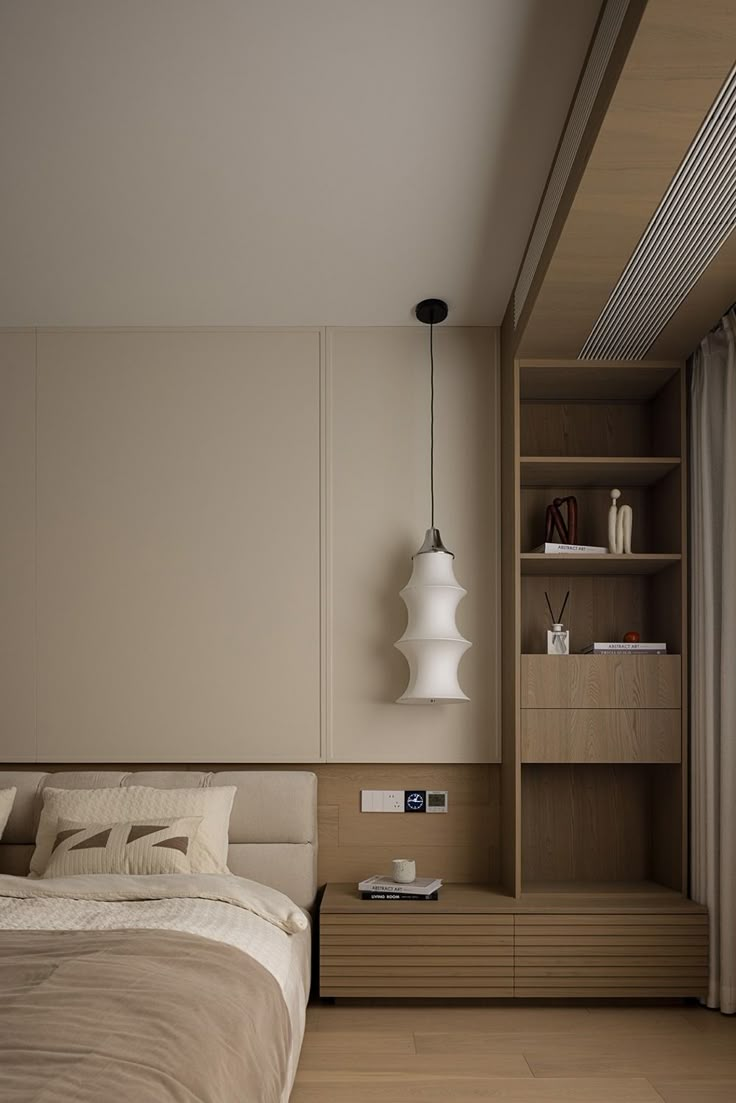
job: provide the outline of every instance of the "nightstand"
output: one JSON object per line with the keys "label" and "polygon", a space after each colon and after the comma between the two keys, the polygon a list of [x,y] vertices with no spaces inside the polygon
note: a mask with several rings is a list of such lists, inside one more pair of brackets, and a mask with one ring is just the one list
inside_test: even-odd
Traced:
{"label": "nightstand", "polygon": [[320,908],[319,925],[320,965],[320,993],[321,997],[466,998],[513,997],[513,923],[512,902],[484,885],[445,884],[437,901],[363,901],[354,885],[327,884]]}

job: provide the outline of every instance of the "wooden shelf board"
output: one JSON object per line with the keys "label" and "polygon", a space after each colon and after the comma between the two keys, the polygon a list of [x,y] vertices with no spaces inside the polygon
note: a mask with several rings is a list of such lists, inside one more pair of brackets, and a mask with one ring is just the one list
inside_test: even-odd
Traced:
{"label": "wooden shelf board", "polygon": [[521,359],[520,364],[520,401],[582,402],[645,401],[654,397],[679,370],[679,363],[645,361],[616,363],[608,361],[569,361],[565,360],[539,361]]}
{"label": "wooden shelf board", "polygon": [[521,553],[521,575],[550,576],[600,576],[645,575],[655,574],[681,562],[681,554],[664,554],[596,555],[563,553],[557,554],[531,553]]}
{"label": "wooden shelf board", "polygon": [[354,885],[329,883],[321,907],[321,914],[382,915],[434,915],[458,913],[502,913],[507,914],[540,913],[629,912],[673,913],[703,915],[706,909],[667,887],[652,881],[622,882],[576,882],[527,883],[520,897],[514,899],[497,886],[478,884],[446,884],[440,891],[440,898],[437,902],[363,901]]}
{"label": "wooden shelf board", "polygon": [[610,457],[592,456],[588,457],[522,456],[520,460],[521,487],[568,487],[574,485],[593,487],[602,486],[617,487],[653,485],[681,465],[679,457]]}
{"label": "wooden shelf board", "polygon": [[500,886],[481,884],[445,884],[440,891],[440,898],[436,901],[378,901],[362,900],[355,884],[331,883],[327,886],[320,910],[322,914],[350,913],[369,916],[375,914],[410,914],[436,915],[441,914],[504,911],[513,910],[514,899],[506,894]]}
{"label": "wooden shelf board", "polygon": [[[623,657],[628,658],[632,657],[630,653],[615,652],[599,654],[581,653],[576,652],[569,656],[551,655],[544,652],[536,652],[526,651],[521,653],[522,659],[526,657],[543,658],[557,663],[560,659],[567,659],[571,657],[579,660],[590,661],[588,660],[608,659],[614,657],[619,658]],[[656,655],[652,656],[645,653],[640,653],[643,657],[664,660],[676,658],[680,660],[681,656],[676,652],[668,652],[666,656]],[[521,706],[524,707],[542,707],[540,706]],[[633,658],[639,657],[634,653]],[[603,706],[606,707],[620,707],[618,706]]]}
{"label": "wooden shelf board", "polygon": [[558,911],[645,912],[673,911],[699,915],[706,912],[705,908],[679,893],[656,882],[646,880],[633,882],[526,882],[519,902],[524,906],[518,910],[554,912]]}

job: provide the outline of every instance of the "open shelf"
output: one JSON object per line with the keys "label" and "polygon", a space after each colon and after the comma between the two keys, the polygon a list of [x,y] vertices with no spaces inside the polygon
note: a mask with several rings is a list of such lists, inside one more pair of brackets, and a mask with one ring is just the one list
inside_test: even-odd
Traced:
{"label": "open shelf", "polygon": [[533,456],[521,456],[520,462],[521,486],[555,487],[562,485],[575,484],[581,487],[606,487],[652,486],[681,465],[679,457]]}
{"label": "open shelf", "polygon": [[519,911],[526,909],[536,912],[593,912],[616,913],[674,911],[697,914],[702,913],[704,908],[690,900],[681,893],[649,879],[629,882],[588,882],[566,881],[525,883],[519,902]]}
{"label": "open shelf", "polygon": [[[505,526],[503,566],[504,631],[510,654],[504,662],[502,779],[504,836],[514,842],[515,852],[502,869],[503,879],[529,911],[605,912],[692,907],[681,894],[687,885],[687,593],[685,372],[681,363],[507,360],[503,386],[504,515],[515,524]],[[578,545],[608,547],[609,491],[616,486],[633,513],[632,554],[545,553],[533,550],[544,544],[549,503],[575,497]],[[580,650],[595,640],[621,641],[627,632],[638,632],[643,641],[664,641],[667,655],[580,655]],[[567,600],[564,622],[570,633],[571,656],[547,656],[548,600],[556,611]],[[541,972],[528,987],[533,996],[554,983]]]}
{"label": "open shelf", "polygon": [[556,554],[532,553],[521,553],[521,575],[540,576],[600,576],[645,575],[655,574],[681,562],[681,554],[666,554],[662,555],[634,553],[627,555],[597,555],[564,553]]}
{"label": "open shelf", "polygon": [[679,365],[669,362],[639,361],[635,362],[539,360],[522,360],[520,364],[520,396],[522,401],[553,402],[620,402],[624,397],[629,402],[646,403],[656,398],[679,371]]}
{"label": "open shelf", "polygon": [[654,882],[680,892],[684,840],[680,831],[684,811],[681,801],[683,770],[679,763],[628,763],[524,763],[521,768],[522,885],[545,883],[573,883],[581,893],[592,884]]}

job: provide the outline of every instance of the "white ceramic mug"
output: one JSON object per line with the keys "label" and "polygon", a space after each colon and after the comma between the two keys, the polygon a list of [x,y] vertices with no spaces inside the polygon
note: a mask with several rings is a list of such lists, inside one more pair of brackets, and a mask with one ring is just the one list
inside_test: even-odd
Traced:
{"label": "white ceramic mug", "polygon": [[409,884],[416,880],[416,864],[414,860],[401,858],[392,860],[393,879],[397,882]]}

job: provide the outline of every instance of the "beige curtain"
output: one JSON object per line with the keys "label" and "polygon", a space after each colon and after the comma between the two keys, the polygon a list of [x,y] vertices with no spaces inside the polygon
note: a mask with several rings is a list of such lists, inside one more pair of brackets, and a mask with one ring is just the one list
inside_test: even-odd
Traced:
{"label": "beige curtain", "polygon": [[709,908],[711,953],[708,1005],[727,1013],[736,1012],[736,312],[732,309],[702,342],[693,359],[691,387],[691,605],[692,627],[691,672],[692,769],[691,782],[692,826],[692,895]]}

